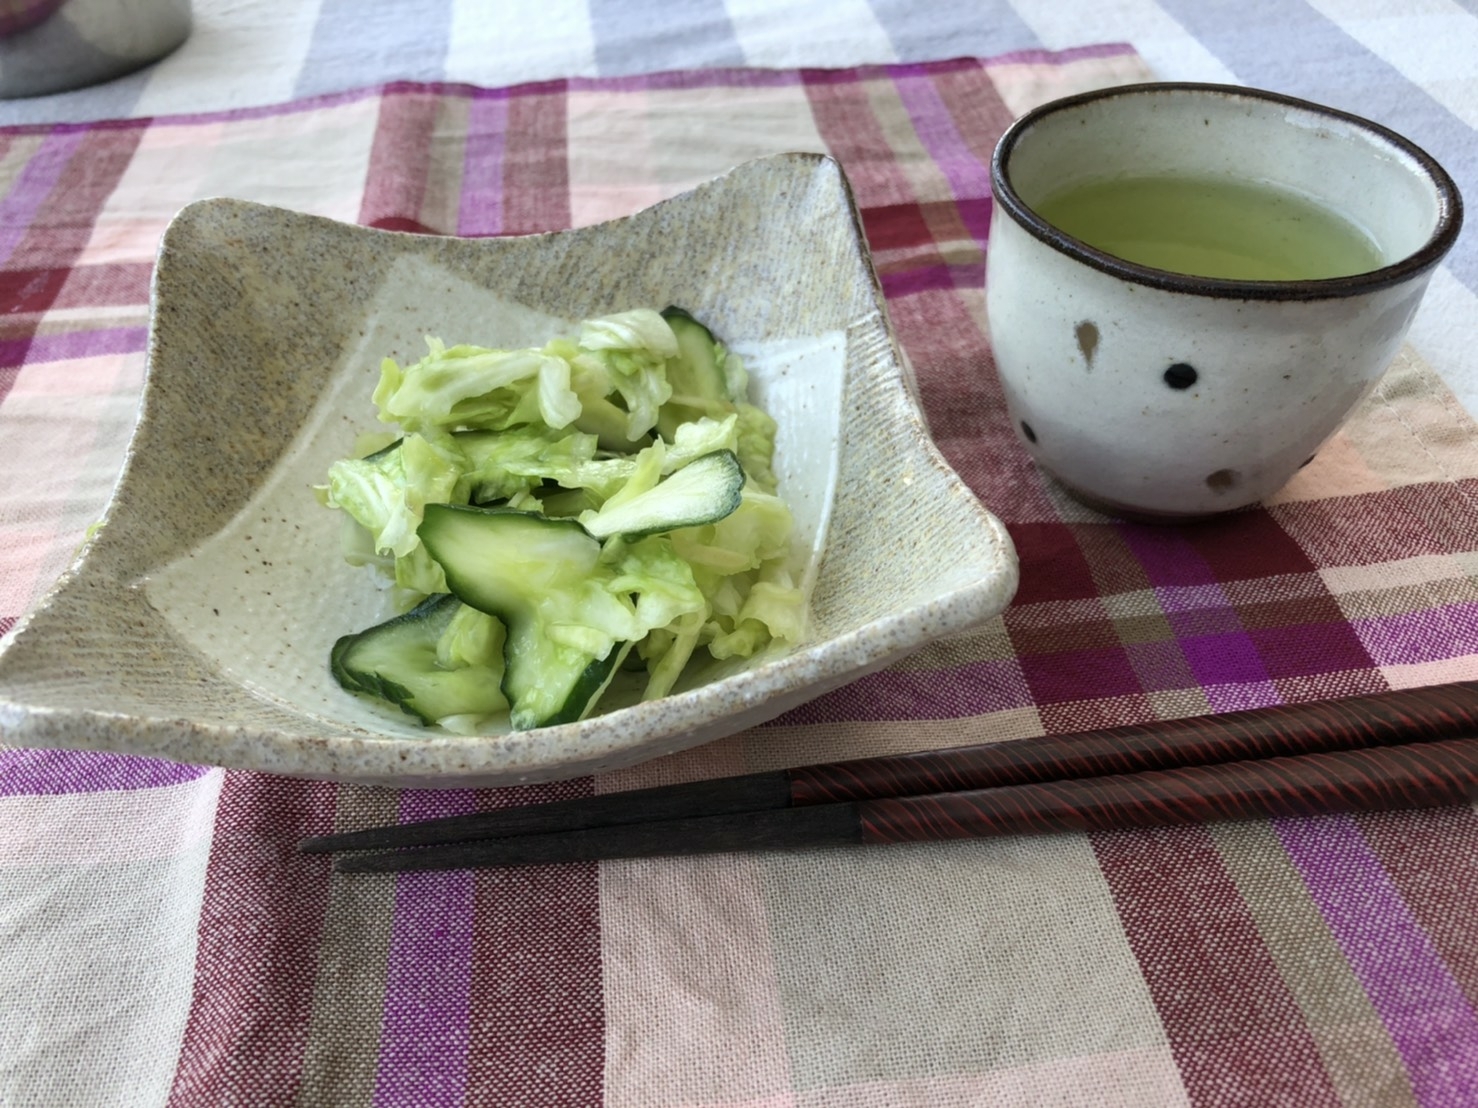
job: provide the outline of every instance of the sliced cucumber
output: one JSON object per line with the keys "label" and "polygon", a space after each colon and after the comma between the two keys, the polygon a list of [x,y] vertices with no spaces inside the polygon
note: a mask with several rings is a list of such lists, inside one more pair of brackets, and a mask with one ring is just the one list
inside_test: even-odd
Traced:
{"label": "sliced cucumber", "polygon": [[660,313],[670,326],[677,341],[679,350],[678,358],[668,365],[668,379],[675,396],[687,397],[711,403],[727,404],[729,399],[726,379],[717,356],[716,341],[709,329],[682,308],[670,306]]}
{"label": "sliced cucumber", "polygon": [[346,690],[382,698],[428,724],[452,715],[483,716],[504,712],[509,705],[501,689],[501,672],[489,665],[470,665],[447,669],[437,664],[438,642],[463,604],[452,595],[440,594],[428,598],[411,611],[358,633],[339,638],[330,654],[331,673]]}
{"label": "sliced cucumber", "polygon": [[731,514],[741,503],[745,475],[738,458],[732,451],[721,450],[699,457],[661,481],[656,486],[625,501],[581,516],[580,523],[598,540],[619,534],[629,539],[717,521]]}
{"label": "sliced cucumber", "polygon": [[596,510],[600,501],[587,488],[562,489],[556,488],[536,491],[540,501],[541,514],[554,518],[575,517],[583,512]]}
{"label": "sliced cucumber", "polygon": [[404,442],[404,438],[397,438],[378,449],[357,459],[364,462],[382,461],[399,450]]}
{"label": "sliced cucumber", "polygon": [[659,413],[658,432],[670,442],[678,427],[691,420],[703,417],[720,419],[734,410],[714,337],[706,327],[683,309],[670,305],[661,314],[671,328],[678,344],[678,355],[667,363],[667,379],[673,393]]}
{"label": "sliced cucumber", "polygon": [[582,719],[604,689],[624,657],[634,633],[634,615],[629,604],[603,588],[613,573],[599,564],[600,544],[575,521],[504,509],[487,510],[449,505],[428,505],[419,532],[423,544],[445,572],[449,588],[462,601],[501,620],[506,628],[503,687],[515,730]]}
{"label": "sliced cucumber", "polygon": [[635,440],[629,438],[627,432],[628,416],[626,410],[603,397],[582,398],[582,412],[573,425],[577,431],[596,435],[600,448],[607,451],[628,452],[640,449],[651,441],[651,435],[643,435]]}

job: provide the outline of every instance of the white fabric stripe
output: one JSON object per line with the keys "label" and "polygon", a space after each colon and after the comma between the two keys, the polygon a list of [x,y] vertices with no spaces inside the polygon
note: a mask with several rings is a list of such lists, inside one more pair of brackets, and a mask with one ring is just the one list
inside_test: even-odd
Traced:
{"label": "white fabric stripe", "polygon": [[1305,0],[1310,5],[1471,127],[1478,127],[1478,18],[1448,0],[1406,0],[1399,16],[1363,0]]}
{"label": "white fabric stripe", "polygon": [[1237,84],[1236,76],[1153,0],[1110,0],[1092,5],[1091,12],[1083,4],[1044,4],[1028,0],[1012,0],[1019,17],[1036,33],[1045,48],[1055,50],[1110,41],[1129,41],[1160,80],[1188,80]]}
{"label": "white fabric stripe", "polygon": [[1411,558],[1368,565],[1329,567],[1318,570],[1318,574],[1327,589],[1337,597],[1346,598],[1355,593],[1393,589],[1412,589],[1452,580],[1471,571],[1462,559],[1448,555],[1421,555]]}
{"label": "white fabric stripe", "polygon": [[[0,1103],[13,1108],[38,1108],[164,1104],[171,1086],[193,991],[196,939],[210,843],[203,835],[173,854],[105,864],[53,864],[5,870],[0,878],[0,1021]],[[181,789],[192,794],[190,814],[182,823],[210,825],[224,774],[217,770]],[[155,793],[174,793],[176,788],[94,795],[94,804],[120,803],[126,810]],[[124,838],[128,829],[113,826],[111,838]],[[171,815],[160,811],[158,821],[162,827]]]}
{"label": "white fabric stripe", "polygon": [[[38,328],[38,335],[43,336],[53,333],[69,333],[78,329],[98,329],[105,328],[146,327],[149,321],[149,310],[147,304],[114,304],[97,306],[55,307],[49,308]],[[152,265],[152,256],[143,260]]]}
{"label": "white fabric stripe", "polygon": [[[0,798],[0,869],[77,863],[99,865],[169,858],[192,849],[210,837],[222,772],[217,770],[200,779],[177,785],[135,790]],[[97,828],[107,827],[107,835],[97,835]]]}
{"label": "white fabric stripe", "polygon": [[0,411],[0,489],[5,490],[0,518],[0,615],[16,614],[30,610],[72,560],[87,524],[102,517],[123,460],[129,430],[136,420],[143,365],[142,354],[120,354],[49,363],[22,368]]}
{"label": "white fabric stripe", "polygon": [[787,0],[727,0],[727,11],[748,65],[771,67],[796,67],[814,64],[814,42],[826,41],[830,65],[853,65],[896,62],[898,58],[890,38],[866,0],[832,0],[823,6],[797,5]]}
{"label": "white fabric stripe", "polygon": [[1478,296],[1442,266],[1433,272],[1429,287],[1408,334],[1408,342],[1441,377],[1469,414],[1478,413],[1478,359],[1475,355],[1474,327],[1478,317]]}
{"label": "white fabric stripe", "polygon": [[[156,65],[131,113],[135,116],[201,111],[280,102],[290,99],[308,50],[322,0],[215,0],[194,5],[195,23],[190,37],[180,49]],[[201,91],[208,90],[208,103],[202,103]]]}
{"label": "white fabric stripe", "polygon": [[486,0],[454,0],[449,45],[445,60],[446,80],[498,85],[571,76],[593,76],[597,74],[594,37],[586,0],[542,0],[537,4],[499,4],[497,19],[490,18]]}

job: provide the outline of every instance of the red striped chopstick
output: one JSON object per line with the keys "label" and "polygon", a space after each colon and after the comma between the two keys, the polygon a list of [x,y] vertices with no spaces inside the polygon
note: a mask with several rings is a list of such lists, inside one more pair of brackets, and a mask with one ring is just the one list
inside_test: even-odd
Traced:
{"label": "red striped chopstick", "polygon": [[[304,840],[304,851],[386,850],[684,820],[772,812],[870,800],[955,794],[1050,782],[1084,782],[1128,774],[1443,741],[1478,736],[1478,681],[1324,701],[919,753],[847,761],[488,812],[411,824],[382,827]],[[1282,785],[1294,804],[1306,782],[1287,780]],[[1019,794],[1017,799],[1034,795],[1044,802],[1049,793]],[[1211,781],[1197,778],[1196,787],[1211,788]],[[1402,796],[1415,797],[1414,784]],[[1427,804],[1452,803],[1438,797]],[[1116,807],[1121,821],[1129,815]]]}

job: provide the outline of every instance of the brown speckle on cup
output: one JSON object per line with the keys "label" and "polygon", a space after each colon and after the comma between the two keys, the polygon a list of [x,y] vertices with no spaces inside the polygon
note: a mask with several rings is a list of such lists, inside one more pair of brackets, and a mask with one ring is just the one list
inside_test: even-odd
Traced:
{"label": "brown speckle on cup", "polygon": [[1097,326],[1091,321],[1084,320],[1076,325],[1075,332],[1078,347],[1088,368],[1092,368],[1093,357],[1099,342],[1099,332]]}
{"label": "brown speckle on cup", "polygon": [[1236,471],[1228,468],[1223,468],[1212,473],[1206,477],[1205,483],[1213,492],[1224,493],[1235,487],[1238,481],[1238,475]]}

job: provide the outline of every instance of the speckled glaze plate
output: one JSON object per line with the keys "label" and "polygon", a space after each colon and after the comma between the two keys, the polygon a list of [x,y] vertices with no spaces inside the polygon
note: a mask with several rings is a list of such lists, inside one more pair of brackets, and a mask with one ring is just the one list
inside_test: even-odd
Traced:
{"label": "speckled glaze plate", "polygon": [[[1018,568],[1009,537],[932,448],[891,332],[848,187],[837,164],[823,156],[796,154],[766,158],[625,219],[559,234],[466,241],[378,231],[225,198],[186,207],[163,236],[154,282],[148,371],[139,424],[104,524],[47,598],[0,643],[0,740],[15,745],[110,750],[307,777],[409,786],[483,786],[560,778],[632,764],[744,729],[888,663],[938,637],[990,620],[1011,600]],[[463,738],[424,728],[340,691],[326,668],[331,642],[390,613],[385,592],[340,557],[339,516],[316,505],[311,488],[361,431],[377,428],[370,397],[382,357],[419,358],[425,335],[501,347],[540,344],[594,315],[673,302],[688,308],[745,357],[759,398],[780,424],[776,468],[802,537],[795,569],[815,583],[808,640],[664,698],[548,729]]]}

